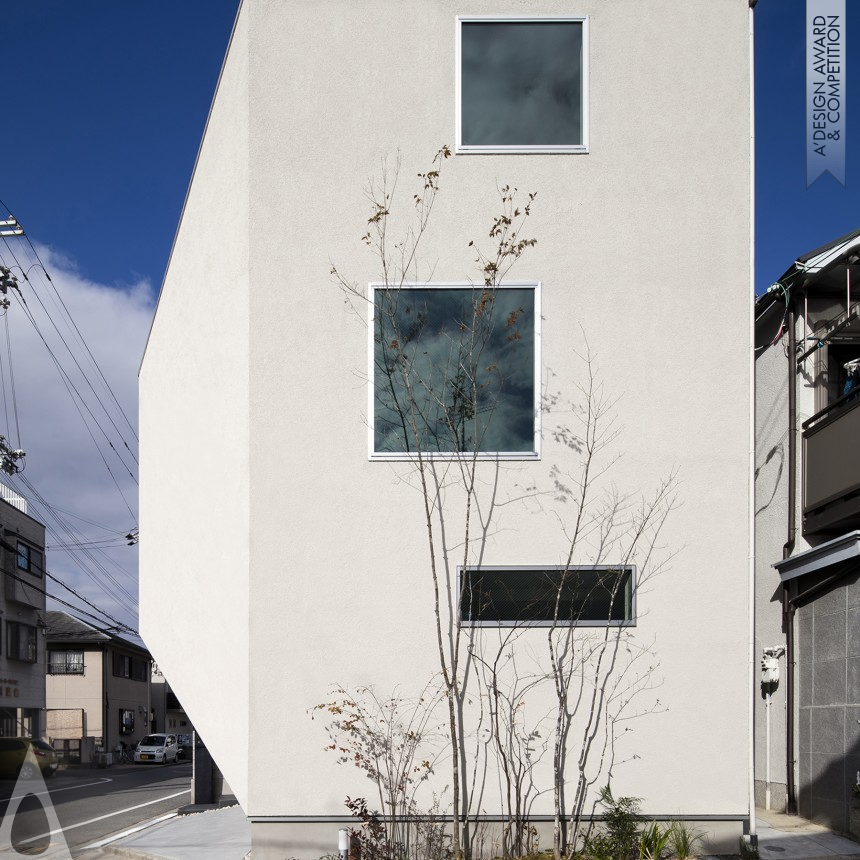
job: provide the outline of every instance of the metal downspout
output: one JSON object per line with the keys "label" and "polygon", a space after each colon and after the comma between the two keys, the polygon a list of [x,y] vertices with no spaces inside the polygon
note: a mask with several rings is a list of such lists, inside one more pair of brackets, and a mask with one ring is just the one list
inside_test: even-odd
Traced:
{"label": "metal downspout", "polygon": [[[748,475],[748,586],[749,639],[748,762],[748,807],[749,815],[747,824],[749,843],[754,852],[753,856],[757,856],[758,840],[755,810],[755,764],[756,650],[756,609],[755,518],[756,391],[755,370],[755,303],[752,301],[749,314],[749,452]],[[750,0],[748,13],[749,91],[749,262],[750,294],[755,296],[755,105],[754,8],[757,0]]]}
{"label": "metal downspout", "polygon": [[[796,336],[796,317],[793,306],[789,307],[788,320],[789,345],[788,366],[788,489],[787,540],[783,547],[783,560],[792,556],[795,545],[796,526],[797,428],[797,409],[796,396],[797,376],[795,355],[797,351]],[[786,714],[787,814],[797,814],[794,749],[795,743],[795,657],[794,624],[795,607],[791,599],[791,581],[783,584],[783,616],[786,639]]]}

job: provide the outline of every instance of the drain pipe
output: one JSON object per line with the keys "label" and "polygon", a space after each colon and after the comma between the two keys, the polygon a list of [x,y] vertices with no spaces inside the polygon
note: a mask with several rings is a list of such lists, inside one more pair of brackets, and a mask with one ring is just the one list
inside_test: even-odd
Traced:
{"label": "drain pipe", "polygon": [[[796,390],[797,382],[796,357],[797,352],[796,333],[796,316],[792,303],[788,311],[788,330],[789,338],[788,361],[788,485],[787,540],[783,547],[783,559],[789,558],[794,551],[796,530],[797,416]],[[787,771],[786,775],[787,805],[786,810],[788,814],[797,814],[794,749],[795,743],[795,653],[794,626],[795,606],[791,599],[791,580],[783,584],[783,621],[786,640],[786,753]]]}
{"label": "drain pipe", "polygon": [[[748,577],[749,647],[748,751],[748,835],[749,845],[753,852],[751,856],[758,856],[758,840],[755,810],[755,721],[756,623],[755,506],[755,427],[756,420],[755,397],[756,392],[755,371],[755,304],[750,301],[749,324],[749,442],[748,507]],[[754,11],[756,0],[750,0],[748,14],[749,124],[749,218],[749,257],[751,294],[755,295],[755,120]]]}

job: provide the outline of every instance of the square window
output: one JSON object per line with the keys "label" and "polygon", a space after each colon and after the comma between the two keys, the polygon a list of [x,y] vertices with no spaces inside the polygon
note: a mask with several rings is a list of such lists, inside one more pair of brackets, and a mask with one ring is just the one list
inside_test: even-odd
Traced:
{"label": "square window", "polygon": [[625,626],[635,624],[635,570],[630,566],[512,567],[505,566],[493,567],[481,566],[460,571],[461,582],[460,621],[467,626]]}
{"label": "square window", "polygon": [[519,282],[490,287],[461,284],[405,284],[399,287],[371,284],[370,367],[370,459],[472,456],[488,459],[537,459],[539,451],[539,284]]}
{"label": "square window", "polygon": [[588,152],[587,18],[474,18],[458,18],[458,59],[457,152]]}

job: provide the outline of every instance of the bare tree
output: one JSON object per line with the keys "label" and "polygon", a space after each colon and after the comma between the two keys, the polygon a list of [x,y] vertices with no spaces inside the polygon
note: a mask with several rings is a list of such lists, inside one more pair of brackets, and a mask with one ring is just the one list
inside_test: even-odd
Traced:
{"label": "bare tree", "polygon": [[[593,357],[583,336],[587,351],[581,357],[586,371],[574,414],[580,427],[559,426],[555,437],[580,454],[578,473],[554,472],[555,495],[573,509],[571,516],[559,517],[568,547],[566,561],[558,581],[552,623],[547,632],[547,645],[556,701],[553,755],[554,832],[553,849],[556,860],[577,846],[589,789],[600,780],[607,783],[612,773],[617,733],[627,719],[659,708],[659,702],[637,709],[636,696],[654,687],[656,663],[652,642],[641,643],[624,624],[625,606],[632,598],[632,571],[637,568],[636,592],[641,594],[670,559],[665,552],[656,557],[661,530],[676,502],[676,482],[674,474],[662,481],[650,499],[623,497],[613,485],[601,493],[600,484],[619,457],[614,453],[619,433],[614,421],[614,404],[597,380]],[[573,564],[586,558],[593,571],[603,571],[587,584],[578,582]],[[568,813],[566,797],[570,751],[575,751],[574,793]],[[583,627],[583,610],[589,603],[594,605],[601,627]],[[586,587],[587,593],[568,606],[565,600],[567,590]]]}
{"label": "bare tree", "polygon": [[364,844],[372,843],[373,849],[368,853],[387,858],[410,856],[415,836],[410,825],[418,816],[417,794],[432,774],[442,748],[444,726],[434,722],[439,702],[439,686],[431,680],[417,698],[410,698],[395,691],[389,696],[380,696],[373,687],[360,687],[352,691],[340,686],[333,689],[332,700],[316,705],[310,715],[322,712],[327,719],[326,728],[331,743],[325,748],[337,755],[339,763],[353,765],[363,772],[375,786],[380,809],[386,814],[381,821],[374,820],[362,799],[346,799],[349,808],[371,828],[372,838],[363,833]]}
{"label": "bare tree", "polygon": [[[469,856],[472,840],[468,823],[483,803],[488,758],[497,766],[505,818],[502,851],[505,856],[521,855],[532,849],[530,813],[534,799],[549,791],[554,797],[554,848],[556,859],[576,843],[590,787],[614,765],[616,739],[626,720],[652,708],[635,704],[636,696],[654,686],[652,645],[636,642],[619,611],[632,597],[632,569],[638,568],[638,593],[661,568],[656,556],[661,528],[674,503],[674,478],[665,481],[650,500],[637,502],[611,489],[599,489],[614,459],[613,403],[602,393],[590,354],[585,355],[586,380],[577,393],[573,411],[580,426],[557,425],[551,432],[556,443],[567,448],[578,465],[576,472],[553,467],[547,490],[533,485],[499,497],[500,458],[492,456],[494,423],[506,410],[515,381],[511,368],[525,348],[529,314],[502,282],[512,267],[537,241],[522,235],[536,194],[521,195],[508,185],[499,188],[500,213],[491,220],[483,251],[472,241],[478,273],[439,316],[418,287],[421,251],[439,189],[440,171],[451,150],[443,146],[420,181],[406,229],[392,236],[392,215],[400,165],[387,169],[366,189],[371,212],[363,239],[378,263],[381,281],[372,291],[358,286],[332,265],[331,272],[354,312],[370,305],[373,330],[374,440],[380,449],[412,463],[407,479],[418,491],[426,548],[452,796],[453,853],[456,860]],[[479,597],[468,572],[480,569],[500,506],[527,502],[545,503],[539,514],[559,518],[563,564],[547,575],[544,591],[538,596],[548,651],[526,668],[515,643],[530,626],[531,605],[494,639],[463,621],[463,614]],[[374,766],[371,770],[381,782],[380,806],[391,815],[406,814],[403,798],[384,788],[398,783]],[[552,785],[537,785],[534,768],[552,748]],[[471,696],[477,699],[480,738],[466,722],[464,707]],[[545,413],[559,409],[562,396],[543,394]],[[552,701],[551,710],[531,714],[528,702]],[[570,782],[576,786],[569,805],[564,792]]]}
{"label": "bare tree", "polygon": [[463,722],[463,639],[457,616],[460,600],[446,523],[446,496],[456,488],[462,517],[456,544],[464,569],[473,553],[473,525],[479,485],[477,472],[483,440],[507,385],[504,368],[487,356],[500,328],[512,349],[521,337],[518,328],[521,308],[501,308],[499,285],[514,263],[536,240],[520,236],[535,195],[531,193],[522,207],[517,202],[517,190],[506,186],[500,189],[501,213],[492,220],[488,234],[493,250],[485,255],[472,240],[481,281],[465,291],[465,300],[449,328],[441,334],[444,353],[441,361],[425,361],[422,341],[428,314],[410,305],[402,287],[416,276],[420,249],[439,188],[440,168],[451,153],[445,146],[435,156],[432,169],[419,175],[423,188],[413,196],[414,219],[399,241],[391,241],[389,224],[398,171],[383,171],[382,181],[367,188],[371,211],[363,241],[372,249],[380,265],[382,284],[373,296],[342,276],[334,265],[331,270],[350,301],[373,302],[376,375],[379,379],[380,412],[388,418],[385,430],[399,447],[412,458],[422,499],[440,674],[447,704],[453,801],[454,856],[459,860],[467,851],[466,815],[469,805]]}

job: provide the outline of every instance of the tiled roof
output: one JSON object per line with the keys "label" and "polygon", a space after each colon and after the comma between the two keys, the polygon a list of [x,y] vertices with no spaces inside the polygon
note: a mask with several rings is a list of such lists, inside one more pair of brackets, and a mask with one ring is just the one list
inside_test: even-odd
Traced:
{"label": "tiled roof", "polygon": [[48,611],[46,615],[47,625],[47,638],[54,640],[82,641],[91,642],[103,642],[110,641],[111,636],[98,630],[90,625],[62,611]]}
{"label": "tiled roof", "polygon": [[46,635],[49,644],[67,644],[71,643],[94,644],[111,643],[144,654],[149,659],[149,652],[144,648],[132,642],[110,633],[101,630],[63,611],[46,611],[47,626]]}

